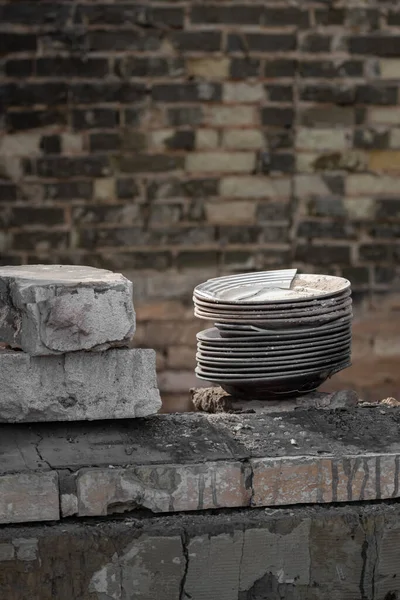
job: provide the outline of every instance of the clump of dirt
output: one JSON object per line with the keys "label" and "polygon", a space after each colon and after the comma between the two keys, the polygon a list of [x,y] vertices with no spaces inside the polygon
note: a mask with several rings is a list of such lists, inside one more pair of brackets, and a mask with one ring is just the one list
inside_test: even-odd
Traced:
{"label": "clump of dirt", "polygon": [[232,397],[224,390],[220,387],[211,387],[209,388],[191,388],[190,391],[192,401],[196,410],[211,413],[231,412],[232,408]]}

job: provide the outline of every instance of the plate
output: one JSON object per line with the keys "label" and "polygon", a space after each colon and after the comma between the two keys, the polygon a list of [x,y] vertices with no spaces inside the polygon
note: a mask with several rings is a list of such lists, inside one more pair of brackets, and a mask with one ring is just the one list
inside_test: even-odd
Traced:
{"label": "plate", "polygon": [[[344,278],[326,275],[308,274],[296,275],[292,278],[290,288],[276,287],[270,287],[273,282],[272,271],[245,276],[233,276],[228,279],[216,278],[208,281],[197,286],[194,291],[194,297],[214,301],[220,301],[227,304],[279,303],[284,302],[299,302],[310,299],[336,296],[350,288],[350,282]],[[279,282],[278,275],[274,281]]]}
{"label": "plate", "polygon": [[[337,310],[331,313],[324,313],[319,315],[300,318],[271,319],[263,317],[262,319],[250,318],[245,318],[246,322],[250,325],[254,323],[258,326],[263,325],[265,329],[288,328],[293,328],[293,326],[308,326],[314,324],[324,324],[345,317],[352,316],[352,310],[350,305],[348,307],[341,310]],[[199,318],[209,321],[214,320],[216,326],[228,324],[233,324],[237,325],[238,321],[238,317],[232,318],[224,317],[220,314],[212,315],[195,309],[194,314]]]}
{"label": "plate", "polygon": [[232,338],[208,339],[205,341],[197,335],[198,347],[206,350],[220,352],[246,352],[275,350],[308,347],[314,347],[325,346],[331,343],[335,343],[351,337],[351,331],[349,327],[346,327],[342,330],[337,330],[331,334],[310,339],[307,337],[303,340],[302,338],[296,339],[279,339],[275,340],[270,336],[266,338],[261,336],[254,338],[250,337]]}
{"label": "plate", "polygon": [[344,325],[350,326],[352,319],[352,315],[347,315],[329,323],[321,325],[315,325],[312,327],[299,327],[279,331],[258,325],[216,322],[215,324],[222,338],[249,337],[264,337],[269,336],[284,339],[291,337],[307,336],[309,337],[318,336],[321,332],[324,336],[326,332],[338,329]]}

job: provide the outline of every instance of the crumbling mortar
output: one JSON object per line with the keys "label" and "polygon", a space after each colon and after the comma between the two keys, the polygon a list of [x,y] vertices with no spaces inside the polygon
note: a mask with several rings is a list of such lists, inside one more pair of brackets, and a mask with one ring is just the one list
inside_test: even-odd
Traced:
{"label": "crumbling mortar", "polygon": [[179,600],[184,600],[191,597],[185,592],[185,586],[188,573],[189,565],[189,553],[188,549],[189,537],[187,531],[184,529],[181,535],[182,548],[183,554],[185,561],[185,567],[183,575],[180,583],[180,587]]}

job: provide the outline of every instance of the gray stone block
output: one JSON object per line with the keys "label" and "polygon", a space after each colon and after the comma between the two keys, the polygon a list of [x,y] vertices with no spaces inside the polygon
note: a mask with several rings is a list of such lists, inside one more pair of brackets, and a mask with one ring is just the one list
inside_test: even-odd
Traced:
{"label": "gray stone block", "polygon": [[34,356],[58,354],[83,350],[102,350],[115,346],[127,346],[135,331],[135,315],[132,297],[132,283],[120,274],[105,270],[79,266],[47,265],[0,267],[0,340],[18,348]]}
{"label": "gray stone block", "polygon": [[99,352],[78,352],[57,356],[33,357],[24,352],[4,349],[0,351],[0,422],[72,421],[79,420],[112,419],[142,417],[157,412],[162,405],[157,385],[155,365],[155,351],[148,349],[126,349],[120,348]]}

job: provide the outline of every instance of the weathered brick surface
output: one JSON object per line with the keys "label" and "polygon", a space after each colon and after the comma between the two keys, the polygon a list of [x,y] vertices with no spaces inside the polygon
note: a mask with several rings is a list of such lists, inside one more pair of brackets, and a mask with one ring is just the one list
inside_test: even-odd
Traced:
{"label": "weathered brick surface", "polygon": [[[0,4],[1,40],[0,98],[3,116],[0,123],[0,236],[1,264],[56,262],[86,264],[131,272],[140,282],[136,303],[174,299],[188,305],[192,287],[203,279],[204,269],[214,274],[295,265],[301,269],[353,275],[353,288],[365,292],[390,292],[397,284],[398,233],[399,215],[393,204],[398,197],[400,165],[400,118],[398,74],[400,61],[399,12],[394,4],[372,0],[364,7],[341,1],[330,4],[308,0],[296,5],[278,0],[273,7],[261,2],[241,2],[150,0],[141,4],[105,0],[99,4],[77,2],[14,2],[5,0]],[[167,369],[179,368],[168,357],[170,342],[161,335],[158,342]],[[253,236],[261,217],[270,222],[274,235]],[[242,226],[229,236],[224,226]],[[390,232],[379,225],[390,219]]]}

